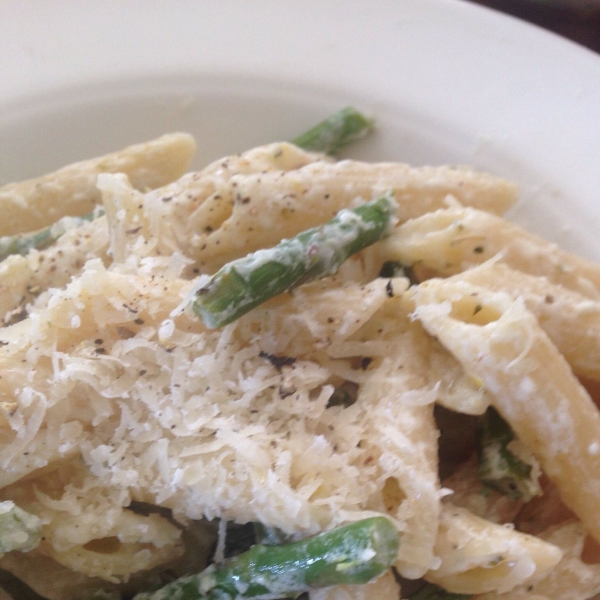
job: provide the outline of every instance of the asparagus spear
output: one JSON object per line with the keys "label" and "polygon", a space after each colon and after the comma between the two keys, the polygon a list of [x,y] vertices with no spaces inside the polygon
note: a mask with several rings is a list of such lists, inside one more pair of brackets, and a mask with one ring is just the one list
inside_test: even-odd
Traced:
{"label": "asparagus spear", "polygon": [[[346,107],[332,115],[303,134],[292,140],[294,144],[310,151],[318,151],[334,155],[338,150],[354,141],[364,137],[374,126],[372,121],[352,107]],[[0,262],[12,254],[26,255],[31,249],[41,250],[51,245],[68,230],[79,226],[104,214],[103,209],[99,208],[88,214],[80,217],[63,217],[52,225],[38,231],[31,233],[0,237]]]}
{"label": "asparagus spear", "polygon": [[365,136],[374,128],[373,121],[362,114],[352,107],[346,107],[332,115],[292,141],[296,145],[306,150],[326,153],[332,155],[348,144]]}
{"label": "asparagus spear", "polygon": [[21,234],[17,235],[0,237],[0,262],[9,256],[15,254],[25,255],[32,249],[41,250],[51,245],[67,231],[79,227],[85,223],[91,221],[105,213],[100,207],[86,215],[79,217],[63,217],[51,226],[32,233]]}
{"label": "asparagus spear", "polygon": [[473,596],[469,594],[457,594],[449,592],[438,586],[429,583],[408,597],[408,600],[469,600]]}
{"label": "asparagus spear", "polygon": [[284,240],[272,249],[260,250],[245,257],[231,262],[218,271],[206,284],[197,291],[192,303],[192,309],[203,321],[207,327],[216,328],[228,324],[274,296],[315,279],[334,274],[342,263],[351,255],[374,243],[392,232],[396,205],[391,196],[384,196],[355,208],[342,210],[333,219],[321,226],[304,231],[292,239]]}
{"label": "asparagus spear", "polygon": [[257,545],[245,553],[210,566],[201,573],[176,580],[158,591],[138,594],[133,600],[232,600],[240,598],[271,598],[294,597],[303,592],[312,589],[337,585],[366,583],[385,572],[397,558],[399,539],[395,526],[385,517],[374,517],[352,523],[314,537],[289,544],[278,546]]}
{"label": "asparagus spear", "polygon": [[11,501],[4,501],[0,503],[0,553],[10,552],[14,550],[23,551],[27,551],[34,548],[38,545],[41,536],[40,532],[41,524],[39,518],[23,510],[17,506]]}
{"label": "asparagus spear", "polygon": [[516,500],[523,500],[527,501],[539,493],[539,486],[532,476],[532,467],[521,460],[510,451],[508,446],[515,436],[509,425],[494,408],[489,408],[483,418],[479,432],[478,447],[478,469],[479,477],[483,483],[495,490]]}

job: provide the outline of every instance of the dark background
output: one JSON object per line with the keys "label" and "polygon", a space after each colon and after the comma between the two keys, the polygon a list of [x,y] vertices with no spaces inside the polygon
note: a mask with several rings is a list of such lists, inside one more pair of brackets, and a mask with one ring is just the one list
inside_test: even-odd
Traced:
{"label": "dark background", "polygon": [[496,9],[548,29],[600,53],[600,2],[592,3],[596,6],[585,10],[575,10],[556,5],[562,3],[551,0],[469,0],[474,3]]}

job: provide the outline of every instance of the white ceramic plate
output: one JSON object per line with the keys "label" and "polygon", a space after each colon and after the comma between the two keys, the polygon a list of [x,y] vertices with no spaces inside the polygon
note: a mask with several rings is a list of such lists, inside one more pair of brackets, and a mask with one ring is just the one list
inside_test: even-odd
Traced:
{"label": "white ceramic plate", "polygon": [[468,164],[513,178],[522,185],[522,200],[513,215],[524,225],[589,256],[600,259],[600,245],[596,242],[600,219],[600,57],[558,37],[508,17],[458,0],[268,0],[249,2],[234,0],[175,0],[168,2],[89,0],[85,2],[5,0],[0,4],[0,181],[6,181],[32,176],[65,164],[173,130],[189,130],[200,142],[196,167],[226,153],[237,152],[258,143],[289,138],[337,108],[351,103],[375,115],[380,126],[376,135],[351,151],[360,158],[428,163]]}

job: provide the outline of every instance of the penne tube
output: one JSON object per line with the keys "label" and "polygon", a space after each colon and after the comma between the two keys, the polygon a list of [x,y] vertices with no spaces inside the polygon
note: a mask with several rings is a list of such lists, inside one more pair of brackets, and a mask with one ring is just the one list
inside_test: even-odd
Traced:
{"label": "penne tube", "polygon": [[[190,136],[175,133],[162,183],[134,180],[140,170],[153,171],[159,152],[127,159],[125,151],[68,167],[39,179],[0,188],[0,209],[33,215],[27,226],[101,203],[103,216],[52,237],[52,244],[9,256],[0,263],[0,494],[41,520],[43,540],[32,553],[0,557],[0,565],[44,596],[39,579],[48,579],[49,598],[69,600],[103,591],[130,597],[150,593],[160,577],[198,572],[251,542],[235,524],[257,523],[290,539],[299,539],[368,517],[385,515],[402,539],[392,570],[366,584],[309,591],[311,600],[397,600],[429,581],[422,592],[468,595],[479,600],[579,600],[595,592],[600,557],[600,413],[576,377],[600,380],[600,267],[569,254],[499,218],[517,199],[517,186],[501,178],[460,168],[338,161],[282,141],[214,161],[201,171],[171,179],[194,148]],[[355,208],[390,192],[399,206],[399,223],[391,237],[345,259],[336,274],[281,293],[217,331],[207,329],[189,307],[194,294],[222,264],[324,224],[342,208]],[[516,434],[503,436],[500,448],[528,464],[544,492],[529,501],[516,500],[483,486],[474,460],[479,417],[492,405]],[[323,245],[334,248],[338,233]]]}
{"label": "penne tube", "polygon": [[131,146],[114,153],[72,164],[54,172],[38,178],[6,185],[0,189],[0,207],[3,217],[0,227],[0,236],[12,235],[24,231],[33,231],[52,224],[62,217],[68,215],[80,216],[89,213],[100,200],[100,195],[96,187],[97,176],[101,173],[125,173],[135,188],[143,191],[160,187],[179,178],[187,171],[195,150],[195,141],[191,135],[182,133],[172,133],[148,142]]}
{"label": "penne tube", "polygon": [[500,262],[490,261],[480,266],[465,271],[453,278],[493,291],[506,291],[513,299],[522,298],[528,310],[536,316],[541,326],[578,375],[594,379],[600,379],[600,301],[594,301],[581,294],[549,281],[546,277],[538,277],[517,271]]}
{"label": "penne tube", "polygon": [[[232,177],[211,200],[213,210],[222,215],[231,214],[226,219],[193,240],[193,246],[187,253],[196,259],[200,268],[212,272],[231,260],[262,248],[273,246],[283,238],[289,238],[304,230],[329,220],[340,210],[391,192],[399,206],[398,217],[401,222],[445,206],[450,195],[461,203],[502,214],[517,200],[517,189],[515,185],[495,176],[476,173],[468,169],[453,169],[446,167],[429,167],[415,168],[402,164],[387,163],[373,164],[345,160],[333,164],[317,162],[287,173],[278,172]],[[189,225],[191,231],[201,232],[207,217],[202,207],[202,212],[192,216]]]}
{"label": "penne tube", "polygon": [[[106,216],[67,232],[46,249],[39,251],[31,251],[25,256],[13,255],[0,262],[0,316],[6,324],[12,324],[28,314],[27,306],[49,287],[63,287],[74,276],[80,273],[84,263],[93,258],[100,258],[108,265],[111,259],[121,263],[134,247],[138,256],[167,255],[180,251],[180,241],[188,234],[187,227],[190,212],[218,189],[220,183],[237,174],[247,174],[265,171],[294,169],[318,160],[328,160],[319,154],[306,152],[290,144],[278,143],[257,147],[240,155],[226,157],[212,163],[201,171],[187,175],[171,184],[157,189],[143,196],[132,186],[127,177],[122,177],[120,184],[112,183],[111,174],[101,173],[98,178],[105,181],[97,190],[99,197],[103,194],[114,227],[109,228]],[[115,204],[128,203],[127,219],[116,219],[117,211]],[[207,205],[205,228],[215,216]],[[112,239],[113,253],[109,253],[109,232]],[[144,228],[138,227],[138,220],[144,223]]]}
{"label": "penne tube", "polygon": [[469,594],[477,594],[494,591],[509,592],[517,586],[525,584],[553,569],[559,562],[562,557],[562,552],[557,546],[530,535],[521,533],[510,527],[496,524],[474,515],[467,510],[446,503],[442,512],[436,551],[441,560],[440,567],[427,573],[425,578],[451,592]]}
{"label": "penne tube", "polygon": [[[128,578],[131,574],[150,569],[159,565],[175,560],[183,554],[184,548],[181,539],[181,529],[157,514],[143,516],[124,510],[116,520],[113,528],[104,537],[92,537],[82,544],[61,548],[47,540],[42,542],[39,548],[40,552],[51,558],[59,564],[75,572],[115,583]],[[90,526],[88,514],[88,519],[70,516],[70,526],[79,526],[93,536],[94,528]]]}
{"label": "penne tube", "polygon": [[595,538],[600,540],[600,514],[597,509],[600,498],[600,413],[585,390],[574,376],[568,364],[520,300],[514,301],[507,294],[488,292],[464,282],[432,279],[415,288],[413,297],[416,304],[415,317],[457,357],[467,372],[480,379],[493,396],[493,404],[515,432],[519,440],[533,452],[544,472],[558,487],[565,503],[580,519]]}
{"label": "penne tube", "polygon": [[391,259],[396,259],[407,265],[419,264],[433,270],[439,276],[449,276],[466,270],[493,258],[508,265],[513,269],[534,275],[547,277],[548,281],[562,286],[594,299],[600,299],[600,265],[565,251],[556,245],[526,231],[517,225],[476,207],[442,209],[426,214],[399,226],[394,234],[383,242],[385,251]]}
{"label": "penne tube", "polygon": [[554,600],[587,600],[596,597],[600,592],[600,555],[590,556],[590,544],[581,523],[574,521],[554,527],[540,535],[543,539],[557,546],[563,553],[563,557],[559,563],[545,575],[535,579],[529,584],[521,586],[509,593],[492,593],[478,596],[473,600],[531,600],[539,597]]}

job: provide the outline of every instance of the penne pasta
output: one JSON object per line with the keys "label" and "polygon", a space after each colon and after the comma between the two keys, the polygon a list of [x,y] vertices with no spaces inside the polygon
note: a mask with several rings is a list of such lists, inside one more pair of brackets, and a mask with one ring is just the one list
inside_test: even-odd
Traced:
{"label": "penne pasta", "polygon": [[429,213],[406,223],[397,228],[395,234],[383,242],[389,256],[408,265],[418,264],[426,266],[440,276],[449,276],[466,270],[493,258],[516,270],[533,275],[546,277],[548,281],[565,287],[593,299],[600,298],[600,266],[590,261],[569,253],[549,242],[524,230],[515,224],[476,207],[450,208]]}
{"label": "penne pasta", "polygon": [[507,294],[489,292],[463,282],[443,280],[429,280],[415,289],[416,316],[430,333],[436,336],[461,362],[468,372],[481,379],[493,396],[493,404],[512,427],[521,442],[533,452],[547,475],[558,487],[565,503],[581,520],[596,539],[600,539],[600,516],[596,508],[600,495],[600,451],[596,452],[600,439],[600,414],[587,393],[574,376],[566,362],[521,301],[512,301]]}
{"label": "penne pasta", "polygon": [[552,528],[542,534],[542,538],[554,544],[562,550],[563,557],[556,567],[542,577],[537,578],[531,583],[504,594],[493,593],[477,596],[475,600],[512,600],[516,598],[526,600],[539,597],[555,600],[575,600],[595,598],[600,591],[600,557],[597,553],[594,558],[585,555],[587,546],[586,535],[581,523],[571,521],[560,526]]}
{"label": "penne pasta", "polygon": [[[392,192],[399,207],[398,218],[402,222],[444,206],[449,196],[465,204],[502,214],[516,201],[517,187],[498,177],[476,173],[468,169],[451,169],[447,167],[431,167],[413,168],[406,165],[388,163],[370,164],[347,160],[331,164],[317,162],[288,173],[273,173],[234,176],[209,200],[214,210],[226,218],[220,222],[210,222],[210,230],[199,236],[190,238],[194,245],[185,253],[194,257],[202,271],[213,272],[228,261],[256,250],[276,244],[280,239],[291,237],[303,230],[327,221],[342,208]],[[205,231],[205,211],[200,204],[201,214],[191,216],[189,223],[192,232]]]}
{"label": "penne pasta", "polygon": [[[363,560],[375,566],[379,551],[369,549],[349,565],[345,545],[323,559],[307,555],[307,565],[334,559],[333,579],[323,578],[325,590],[293,582],[294,595],[306,590],[310,600],[392,600],[424,593],[469,595],[475,600],[586,600],[600,590],[600,413],[577,378],[600,381],[600,268],[526,232],[500,217],[517,199],[517,186],[497,176],[456,168],[337,160],[282,141],[218,160],[198,172],[182,175],[195,145],[187,134],[175,134],[118,153],[70,166],[42,178],[0,188],[0,207],[7,205],[6,231],[13,231],[16,218],[40,228],[65,213],[80,214],[99,202],[105,214],[89,222],[74,221],[39,250],[5,240],[0,280],[0,500],[40,520],[41,538],[30,552],[11,551],[0,558],[0,566],[49,600],[147,597],[168,581],[167,595],[178,589],[176,578],[190,574],[208,590],[231,566],[268,551],[251,545],[294,542],[309,554],[324,540],[355,529],[356,521],[376,516],[391,544],[377,573],[351,586],[337,575],[352,574]],[[211,273],[237,258],[223,270],[236,292],[224,285],[223,306],[253,306],[221,329],[209,329],[194,311],[196,299],[215,287]],[[400,218],[355,223],[357,206],[391,192]],[[534,498],[514,500],[515,478],[510,461],[518,462],[531,479]],[[261,597],[291,596],[285,564],[273,587],[261,578]],[[321,226],[333,216],[339,226],[323,240],[304,230]],[[483,447],[491,465],[482,476],[475,459]],[[285,279],[288,270],[306,273],[306,279]],[[245,254],[280,244],[276,253]],[[282,293],[261,295],[283,280]],[[503,425],[496,436],[491,414]],[[241,558],[221,564],[232,553]]]}
{"label": "penne pasta", "polygon": [[[75,275],[79,273],[84,263],[93,258],[100,258],[106,266],[113,260],[120,262],[135,249],[134,256],[171,255],[182,250],[180,240],[186,236],[190,211],[216,190],[224,181],[236,174],[247,174],[266,171],[295,169],[318,160],[327,160],[318,154],[306,152],[290,144],[278,143],[259,147],[237,156],[227,157],[214,162],[199,172],[190,174],[175,182],[142,196],[129,181],[127,171],[113,180],[107,173],[99,173],[97,177],[105,182],[96,189],[99,201],[104,197],[115,226],[117,210],[109,210],[117,203],[127,202],[127,196],[138,203],[130,205],[131,219],[141,220],[145,225],[142,231],[137,222],[130,222],[129,226],[109,228],[105,216],[77,228],[69,230],[49,247],[39,251],[32,250],[25,256],[13,255],[0,262],[0,312],[6,325],[26,317],[29,305],[34,302],[40,303],[39,296],[50,287],[62,287]],[[113,249],[109,252],[109,231],[112,236]],[[209,207],[206,217],[214,218]],[[109,193],[112,181],[121,181],[112,185],[113,192]],[[150,162],[145,168],[150,171],[153,166]],[[209,218],[204,227],[211,226]]]}
{"label": "penne pasta", "polygon": [[522,298],[528,310],[534,314],[541,326],[577,374],[592,379],[600,379],[600,303],[567,288],[551,282],[545,277],[538,277],[513,270],[503,263],[491,261],[457,275],[455,278],[492,291],[505,292],[515,299]]}
{"label": "penne pasta", "polygon": [[524,585],[551,570],[557,565],[562,557],[562,552],[558,547],[533,536],[517,532],[512,528],[492,523],[474,515],[466,510],[446,504],[443,510],[440,525],[440,533],[436,547],[436,551],[441,560],[440,567],[429,572],[425,578],[441,586],[450,592],[476,594],[492,591],[511,591],[518,585]]}
{"label": "penne pasta", "polygon": [[83,215],[90,212],[101,199],[96,186],[97,176],[101,173],[123,173],[127,175],[135,188],[144,191],[162,186],[181,177],[189,167],[195,148],[195,141],[189,134],[173,133],[145,143],[130,146],[118,152],[70,165],[54,172],[35,179],[6,185],[0,189],[0,207],[3,217],[0,227],[0,236],[12,235],[24,231],[32,231],[51,225],[60,218],[67,215]]}

